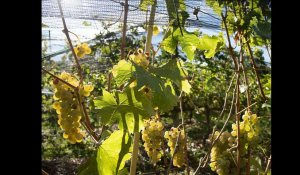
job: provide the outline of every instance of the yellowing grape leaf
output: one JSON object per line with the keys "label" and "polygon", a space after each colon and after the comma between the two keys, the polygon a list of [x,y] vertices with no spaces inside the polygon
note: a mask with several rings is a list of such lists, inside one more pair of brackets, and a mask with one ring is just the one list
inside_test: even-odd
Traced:
{"label": "yellowing grape leaf", "polygon": [[115,131],[102,143],[98,149],[97,156],[97,164],[99,175],[115,175],[119,174],[119,171],[122,170],[125,164],[125,161],[129,160],[131,156],[130,152],[132,152],[132,140],[129,136],[127,132],[124,132],[120,130],[116,130],[118,131]]}
{"label": "yellowing grape leaf", "polygon": [[181,87],[182,91],[183,91],[188,94],[192,91],[190,90],[191,88],[191,86],[189,82],[187,81],[189,80],[182,80],[181,83]]}

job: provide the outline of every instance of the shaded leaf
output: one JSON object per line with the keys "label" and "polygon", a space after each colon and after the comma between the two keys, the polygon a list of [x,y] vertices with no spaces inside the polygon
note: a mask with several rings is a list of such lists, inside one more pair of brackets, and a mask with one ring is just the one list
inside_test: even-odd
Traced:
{"label": "shaded leaf", "polygon": [[173,107],[177,105],[177,97],[173,88],[172,83],[171,85],[167,84],[166,86],[165,81],[162,80],[162,79],[147,71],[141,67],[135,64],[134,65],[136,69],[135,75],[137,82],[137,88],[139,91],[142,87],[146,86],[150,88],[153,92],[153,96],[152,103],[153,107],[158,107],[162,112],[166,112],[172,109],[173,109]]}
{"label": "shaded leaf", "polygon": [[[186,79],[187,72],[184,72],[183,68],[181,68],[180,64],[176,59],[172,59],[166,64],[160,67],[151,69],[150,71],[161,77],[164,77],[169,79],[173,82],[182,90],[187,93],[191,92],[190,91],[191,86],[187,80]],[[183,63],[184,62],[181,62],[181,66]]]}
{"label": "shaded leaf", "polygon": [[77,175],[99,175],[98,169],[97,166],[96,154],[92,156],[91,156],[87,162],[79,166],[78,170]]}
{"label": "shaded leaf", "polygon": [[162,41],[161,45],[163,50],[165,50],[165,51],[170,53],[171,54],[175,54],[175,50],[178,43],[177,36],[174,36],[171,31],[171,30],[166,34],[166,38]]}

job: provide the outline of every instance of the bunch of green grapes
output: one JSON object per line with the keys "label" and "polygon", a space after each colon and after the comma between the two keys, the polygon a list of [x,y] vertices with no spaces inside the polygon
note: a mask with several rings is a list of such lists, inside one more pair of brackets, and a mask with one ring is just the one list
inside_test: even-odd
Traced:
{"label": "bunch of green grapes", "polygon": [[134,53],[129,56],[130,61],[131,60],[138,65],[144,68],[145,69],[147,68],[150,62],[149,61],[149,57],[148,55],[144,53],[142,49],[137,49]]}
{"label": "bunch of green grapes", "polygon": [[216,131],[213,136],[210,136],[210,141],[212,142],[217,138],[220,134],[220,138],[219,139],[214,145],[212,148],[210,155],[210,164],[211,170],[217,172],[218,175],[227,175],[234,174],[232,170],[232,168],[228,168],[233,166],[235,166],[234,165],[232,161],[232,157],[230,152],[228,149],[232,146],[234,146],[234,142],[235,140],[231,135],[230,133],[226,131],[221,134],[221,136],[220,133],[221,132]]}
{"label": "bunch of green grapes", "polygon": [[149,156],[151,163],[153,163],[155,165],[160,160],[162,156],[163,132],[164,127],[162,122],[160,121],[159,120],[157,116],[155,117],[150,118],[152,119],[146,120],[144,122],[144,129],[142,132],[142,138],[144,142],[144,146],[148,156]]}
{"label": "bunch of green grapes", "polygon": [[[219,139],[215,144],[212,149],[210,154],[211,160],[210,166],[212,170],[217,172],[220,175],[226,175],[237,174],[236,171],[237,143],[237,125],[232,123],[232,129],[231,133],[226,131],[222,133]],[[250,146],[254,147],[258,140],[259,130],[258,121],[257,123],[258,118],[256,114],[250,114],[249,112],[245,112],[245,113],[242,117],[243,121],[239,122],[240,132],[240,138],[239,136],[240,142],[240,172],[246,172],[246,167],[248,159],[247,153]],[[214,135],[214,136],[210,138],[212,142],[220,134],[217,130]]]}
{"label": "bunch of green grapes", "polygon": [[[184,130],[181,130],[178,128],[171,127],[170,131],[166,131],[164,136],[168,141],[168,146],[169,146],[171,151],[171,155],[173,155],[173,165],[179,167],[183,167],[181,166],[186,165],[186,141],[185,134]],[[174,153],[177,140],[178,137],[177,149],[176,147],[176,152]]]}
{"label": "bunch of green grapes", "polygon": [[[69,140],[73,145],[77,142],[82,142],[84,135],[80,128],[81,113],[80,106],[77,99],[77,95],[73,89],[63,82],[58,79],[54,79],[53,82],[54,92],[55,92],[53,97],[55,101],[53,107],[56,111],[58,115],[58,123],[60,126],[60,128],[64,130],[63,137]],[[79,85],[79,81],[66,72],[62,72],[58,77],[76,87]],[[81,97],[88,96],[93,89],[93,85],[84,85],[79,88],[79,94]]]}
{"label": "bunch of green grapes", "polygon": [[[241,140],[245,141],[246,142],[253,143],[256,141],[257,141],[260,129],[259,126],[257,122],[258,118],[256,114],[252,114],[247,111],[246,111],[244,115],[242,117],[243,121],[239,123],[240,130],[240,134]],[[231,134],[233,137],[237,137],[237,126],[236,124],[232,124],[232,130]]]}
{"label": "bunch of green grapes", "polygon": [[[240,136],[240,151],[241,163],[240,168],[241,166],[241,172],[246,171],[246,163],[248,158],[247,153],[248,153],[248,149],[255,148],[258,143],[259,137],[260,128],[259,127],[258,118],[256,114],[251,114],[250,112],[246,111],[242,118],[243,121],[239,122]],[[236,124],[232,124],[232,130],[231,134],[234,138],[235,143],[237,143],[237,129],[238,129]],[[234,151],[232,155],[236,157],[237,155],[236,151]]]}

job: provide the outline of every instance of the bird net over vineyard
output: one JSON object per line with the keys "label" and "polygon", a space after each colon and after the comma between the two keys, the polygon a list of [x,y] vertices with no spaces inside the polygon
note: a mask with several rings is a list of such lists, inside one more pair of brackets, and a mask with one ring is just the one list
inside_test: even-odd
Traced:
{"label": "bird net over vineyard", "polygon": [[[95,34],[97,34],[104,29],[104,27],[116,32],[122,30],[119,26],[123,23],[124,17],[124,0],[62,0],[61,3],[65,19],[69,30],[74,32],[83,40],[87,41],[95,38]],[[60,45],[59,49],[52,49],[52,53],[47,52],[49,55],[60,50],[64,50],[63,47],[65,44],[64,40],[65,38],[62,32],[63,26],[57,0],[42,0],[42,39],[48,41],[52,41],[51,45]],[[221,19],[215,14],[211,8],[206,5],[204,1],[200,0],[185,0],[186,11],[189,15],[189,17],[186,21],[186,26],[192,28],[199,28],[217,32],[220,30]],[[137,26],[145,24],[149,22],[150,8],[144,11],[139,8],[141,0],[130,0],[129,4],[127,22],[127,26]],[[159,26],[167,26],[169,21],[167,7],[167,3],[173,4],[173,0],[158,0],[157,2],[154,23]],[[193,13],[197,7],[199,11],[196,17]]]}

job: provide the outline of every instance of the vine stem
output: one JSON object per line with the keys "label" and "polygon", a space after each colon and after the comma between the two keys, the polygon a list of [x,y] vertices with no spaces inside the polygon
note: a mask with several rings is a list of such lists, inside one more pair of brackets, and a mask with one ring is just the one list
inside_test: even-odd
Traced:
{"label": "vine stem", "polygon": [[91,125],[88,114],[86,110],[86,108],[84,104],[83,100],[82,100],[78,90],[78,87],[75,91],[77,96],[78,104],[79,102],[80,109],[83,113],[85,118],[85,121],[84,122],[87,128],[87,129],[95,142],[98,143],[98,141],[100,138],[99,139],[97,135],[96,135],[94,130]]}
{"label": "vine stem", "polygon": [[240,74],[240,67],[238,64],[238,68],[237,71],[238,71],[237,75],[236,88],[237,86],[236,91],[236,101],[235,105],[236,117],[237,133],[237,175],[240,175],[240,167],[241,157],[240,152],[241,154],[240,137],[240,128],[239,124],[240,118],[240,114],[238,114],[239,110],[240,103],[239,99],[240,95],[239,86],[240,88],[239,84],[240,86],[239,80],[240,76],[239,72]]}
{"label": "vine stem", "polygon": [[47,172],[42,169],[42,175],[49,175]]}
{"label": "vine stem", "polygon": [[70,87],[74,89],[76,89],[76,87],[67,82],[63,80],[57,76],[46,70],[47,69],[42,68],[42,70],[51,76],[57,79]]}
{"label": "vine stem", "polygon": [[109,72],[108,77],[108,86],[107,91],[110,92],[111,92],[111,86],[112,76],[112,72]]}
{"label": "vine stem", "polygon": [[[250,45],[249,41],[246,42],[247,46],[250,56],[251,61],[253,68],[253,70],[255,74],[256,78],[258,82],[259,88],[262,96],[265,102],[267,100],[265,95],[263,89],[260,79],[260,77],[258,75],[257,71],[257,67],[255,63],[252,51]],[[247,40],[247,36],[245,36],[246,41]]]}
{"label": "vine stem", "polygon": [[80,78],[80,84],[82,84],[83,80],[82,68],[81,67],[79,63],[78,58],[76,54],[72,43],[70,38],[68,28],[67,28],[65,20],[62,9],[61,3],[60,1],[62,0],[57,0],[60,12],[60,13],[62,20],[64,29],[63,30],[63,34],[64,32],[66,36],[71,49],[73,55],[77,66],[78,71]]}
{"label": "vine stem", "polygon": [[121,52],[121,59],[125,59],[125,54],[126,38],[126,32],[127,24],[128,8],[128,0],[125,0],[124,9],[124,19],[123,23],[122,36]]}
{"label": "vine stem", "polygon": [[[153,5],[151,7],[149,22],[147,28],[147,35],[145,49],[145,53],[150,53],[150,49],[153,33],[153,27],[155,15],[157,0],[154,0]],[[154,61],[155,60],[152,60],[152,64]]]}
{"label": "vine stem", "polygon": [[244,81],[246,85],[246,95],[247,101],[247,105],[248,107],[251,103],[249,88],[249,84],[248,79],[245,72],[244,60],[243,53],[243,46],[242,39],[240,39],[241,48],[240,53],[240,58],[241,66],[243,74]]}
{"label": "vine stem", "polygon": [[[227,25],[226,21],[226,17],[222,14],[221,15],[222,19],[224,24],[227,38],[228,42],[228,46],[229,52],[233,60],[235,67],[236,71],[238,68],[238,63],[233,51],[233,50],[230,39]],[[227,10],[227,8],[225,9]],[[227,11],[226,12],[227,15]]]}
{"label": "vine stem", "polygon": [[254,103],[245,108],[237,113],[237,115],[242,113],[243,112],[247,110],[251,107],[257,103],[258,102],[254,102]]}
{"label": "vine stem", "polygon": [[[131,162],[130,171],[130,175],[136,175],[136,168],[138,153],[139,140],[140,134],[138,131],[135,131],[134,134],[133,149]],[[135,122],[137,122],[136,120]]]}
{"label": "vine stem", "polygon": [[82,69],[79,63],[78,58],[75,52],[72,42],[70,38],[69,33],[65,20],[63,13],[61,4],[60,0],[57,0],[63,24],[64,30],[63,28],[63,33],[65,33],[73,55],[75,60],[80,78],[79,86],[74,88],[75,91],[77,95],[77,99],[80,107],[80,109],[84,115],[85,119],[85,122],[84,122],[88,131],[97,144],[99,139],[92,128],[87,111],[86,110],[84,103],[79,93],[79,88],[81,84],[82,86],[83,80],[83,76]]}
{"label": "vine stem", "polygon": [[230,82],[230,84],[226,92],[225,97],[223,108],[219,116],[221,118],[223,115],[226,107],[228,94],[232,85],[234,79],[236,75],[236,72],[234,72],[234,74]]}
{"label": "vine stem", "polygon": [[179,17],[178,10],[174,1],[174,0],[173,1],[174,9],[176,13],[177,22],[180,29],[181,34],[183,37],[183,31],[181,26]]}
{"label": "vine stem", "polygon": [[268,157],[268,162],[265,170],[264,175],[267,175],[268,169],[270,168],[271,160],[271,154],[269,158]]}
{"label": "vine stem", "polygon": [[[235,107],[236,115],[237,133],[237,175],[240,175],[240,138],[240,129],[239,125],[240,115],[238,114],[239,110],[240,102],[239,103],[240,93],[239,89],[240,85],[239,83],[240,73],[240,67],[238,63],[238,58],[237,60],[234,54],[230,39],[227,25],[226,21],[226,17],[221,13],[221,16],[225,27],[227,39],[228,39],[229,51],[232,58],[235,66],[235,70],[237,71],[236,92],[236,100]],[[225,12],[227,15],[227,8],[225,8]]]}

